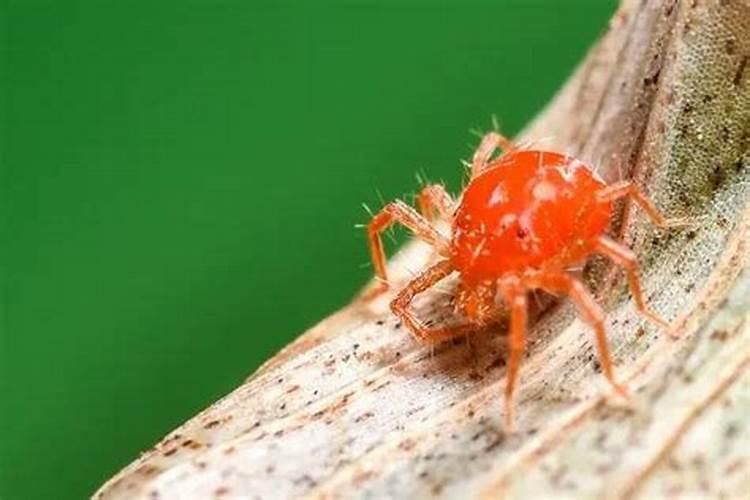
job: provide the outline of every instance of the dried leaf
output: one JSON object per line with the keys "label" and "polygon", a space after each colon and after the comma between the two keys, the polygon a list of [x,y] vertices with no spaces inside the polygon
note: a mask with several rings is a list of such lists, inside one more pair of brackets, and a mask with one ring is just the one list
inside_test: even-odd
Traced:
{"label": "dried leaf", "polygon": [[[616,274],[592,271],[601,299],[609,298],[607,324],[619,375],[636,395],[633,406],[613,401],[599,371],[590,333],[566,302],[545,310],[533,327],[517,399],[517,434],[505,435],[501,425],[501,395],[504,382],[505,338],[496,330],[430,349],[417,344],[387,311],[387,295],[369,303],[357,301],[320,323],[269,361],[238,389],[183,425],[105,484],[96,498],[323,497],[548,497],[552,496],[629,498],[677,495],[736,498],[750,491],[750,272],[748,268],[750,92],[746,67],[750,53],[750,4],[745,0],[623,2],[608,31],[545,112],[526,131],[520,140],[552,139],[544,147],[566,150],[598,166],[604,178],[632,177],[642,184],[667,214],[691,217],[695,227],[658,232],[627,206],[619,226],[641,259],[648,299],[659,314],[674,319],[677,341],[641,321]],[[390,264],[398,283],[431,259],[426,246],[412,242]],[[419,313],[439,321],[449,316],[448,294],[438,289],[417,301]]]}

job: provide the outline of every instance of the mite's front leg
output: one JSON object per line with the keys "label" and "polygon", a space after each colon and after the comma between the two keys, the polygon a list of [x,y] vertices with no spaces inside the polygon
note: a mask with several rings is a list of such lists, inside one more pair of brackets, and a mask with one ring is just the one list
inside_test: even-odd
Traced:
{"label": "mite's front leg", "polygon": [[394,223],[398,222],[410,230],[418,237],[435,247],[439,253],[445,254],[449,245],[448,241],[423,217],[412,208],[401,201],[397,200],[386,206],[373,217],[367,228],[372,260],[375,269],[375,273],[381,283],[379,292],[388,288],[386,269],[386,260],[382,244],[381,233]]}
{"label": "mite's front leg", "polygon": [[425,270],[406,285],[398,294],[390,304],[392,311],[413,334],[420,341],[427,344],[433,344],[469,333],[474,329],[474,325],[464,324],[450,327],[428,328],[411,312],[409,308],[415,296],[431,287],[454,271],[451,261],[443,260]]}
{"label": "mite's front leg", "polygon": [[434,211],[436,210],[439,216],[445,220],[450,221],[456,208],[456,204],[451,196],[442,185],[438,184],[424,186],[417,198],[417,203],[421,213],[428,221],[433,221],[435,217]]}

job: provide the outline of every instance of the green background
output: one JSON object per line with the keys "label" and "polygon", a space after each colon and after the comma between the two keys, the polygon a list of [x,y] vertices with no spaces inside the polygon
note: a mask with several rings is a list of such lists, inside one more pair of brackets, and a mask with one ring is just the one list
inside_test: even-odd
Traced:
{"label": "green background", "polygon": [[297,2],[245,1],[156,2],[1,2],[0,127],[0,291],[2,300],[0,332],[0,498],[82,498],[165,433],[232,388],[288,341],[346,302],[370,275],[365,239],[353,225],[367,221],[362,202],[376,208],[385,200],[415,192],[417,170],[456,189],[463,174],[458,159],[468,157],[477,140],[468,130],[489,128],[491,115],[496,113],[505,131],[513,134],[543,106],[605,26],[614,1]]}

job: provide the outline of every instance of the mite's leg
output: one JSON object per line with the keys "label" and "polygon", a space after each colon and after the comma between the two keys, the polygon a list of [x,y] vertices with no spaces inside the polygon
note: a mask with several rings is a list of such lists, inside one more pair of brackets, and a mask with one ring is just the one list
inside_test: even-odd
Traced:
{"label": "mite's leg", "polygon": [[653,223],[659,227],[666,227],[683,223],[682,219],[667,220],[658,209],[636,184],[631,181],[620,181],[608,186],[597,193],[598,199],[604,202],[613,201],[625,197],[630,197],[645,213]]}
{"label": "mite's leg", "polygon": [[568,295],[576,306],[584,321],[588,323],[595,331],[600,362],[605,376],[614,389],[622,396],[628,397],[625,387],[616,382],[606,334],[603,311],[586,289],[581,282],[566,274],[550,274],[539,277],[539,285],[544,289],[552,293],[560,292]]}
{"label": "mite's leg", "polygon": [[513,150],[514,146],[510,140],[498,133],[493,131],[484,135],[472,158],[472,167],[471,178],[475,177],[483,171],[495,150],[499,147],[507,152]]}
{"label": "mite's leg", "polygon": [[505,427],[509,431],[513,428],[514,413],[513,396],[518,375],[519,367],[525,351],[526,334],[528,310],[527,295],[525,289],[519,289],[508,295],[505,299],[509,306],[511,311],[510,319],[509,344],[509,356],[506,375],[505,402]]}
{"label": "mite's leg", "polygon": [[473,325],[467,324],[457,325],[452,327],[434,328],[428,328],[409,310],[409,306],[416,295],[423,292],[447,276],[455,270],[449,260],[443,260],[425,270],[406,285],[393,300],[390,305],[392,311],[413,334],[421,341],[428,344],[432,344],[468,333],[474,329]]}
{"label": "mite's leg", "polygon": [[424,187],[418,196],[417,200],[420,211],[425,218],[429,221],[434,220],[434,210],[436,210],[439,216],[449,222],[452,218],[455,207],[455,202],[451,196],[442,185],[436,184],[432,184]]}
{"label": "mite's leg", "polygon": [[398,200],[387,205],[373,217],[367,228],[372,259],[376,275],[380,280],[382,290],[387,288],[386,262],[381,237],[381,233],[394,223],[398,222],[408,228],[418,237],[437,248],[439,253],[444,253],[448,247],[448,241],[423,217],[412,208]]}
{"label": "mite's leg", "polygon": [[667,330],[670,325],[664,320],[650,310],[645,301],[642,290],[638,273],[639,267],[635,254],[628,248],[616,242],[605,236],[601,236],[594,241],[594,250],[610,258],[617,264],[624,268],[627,274],[630,288],[637,308],[644,317]]}

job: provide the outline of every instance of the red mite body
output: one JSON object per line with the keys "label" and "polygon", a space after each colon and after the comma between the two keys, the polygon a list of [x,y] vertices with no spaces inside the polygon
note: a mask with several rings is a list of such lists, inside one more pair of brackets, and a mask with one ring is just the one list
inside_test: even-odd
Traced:
{"label": "red mite body", "polygon": [[453,224],[452,257],[463,278],[470,281],[492,278],[497,279],[509,272],[517,272],[538,267],[557,256],[566,256],[575,261],[578,240],[587,241],[605,231],[609,223],[612,209],[611,202],[597,202],[596,192],[606,186],[585,164],[560,154],[540,151],[521,151],[505,155],[474,179],[465,190]]}
{"label": "red mite body", "polygon": [[[615,389],[624,395],[626,390],[616,383],[604,326],[604,313],[582,283],[567,271],[583,262],[593,253],[603,254],[625,269],[636,307],[647,319],[664,327],[669,325],[649,310],[643,298],[635,255],[626,247],[608,238],[605,233],[610,223],[614,200],[630,196],[658,226],[665,226],[665,219],[635,184],[625,180],[608,186],[585,164],[572,157],[552,152],[519,149],[499,134],[492,132],[484,137],[472,159],[470,180],[457,203],[440,185],[425,186],[418,198],[420,213],[398,200],[385,206],[367,226],[375,272],[380,281],[379,292],[388,288],[384,255],[380,233],[397,221],[434,247],[441,259],[406,284],[391,302],[391,309],[418,339],[426,343],[435,343],[452,338],[493,322],[498,318],[496,300],[498,295],[510,308],[509,353],[506,377],[506,425],[511,427],[513,418],[512,398],[525,345],[528,291],[535,289],[570,296],[583,319],[594,329],[603,373]],[[428,328],[408,309],[414,297],[455,271],[461,276],[454,304],[467,321],[457,326]],[[451,235],[444,235],[431,223],[435,212],[451,223]],[[500,146],[506,153],[492,160],[493,153]]]}

